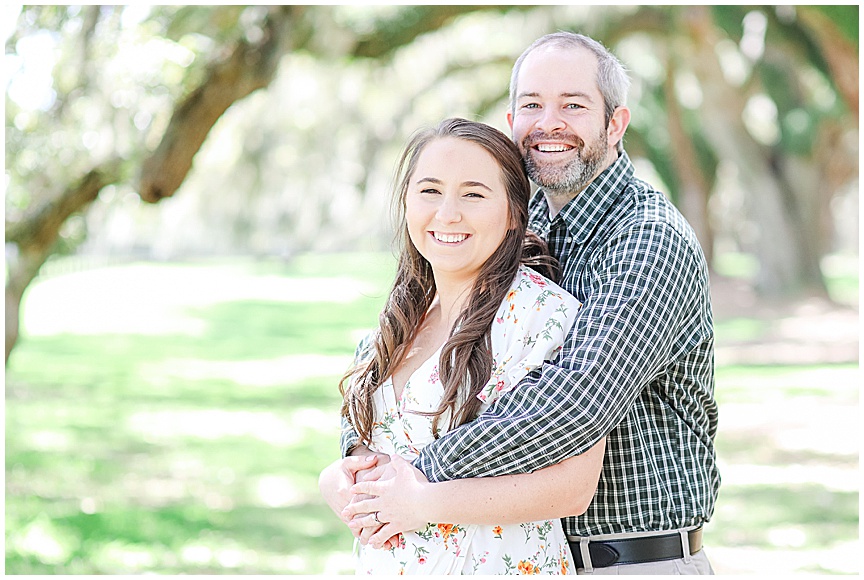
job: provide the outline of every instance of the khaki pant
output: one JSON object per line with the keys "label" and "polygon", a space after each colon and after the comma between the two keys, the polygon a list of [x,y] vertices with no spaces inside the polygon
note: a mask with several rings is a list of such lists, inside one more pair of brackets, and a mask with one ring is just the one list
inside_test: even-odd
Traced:
{"label": "khaki pant", "polygon": [[713,571],[704,549],[690,556],[688,564],[684,558],[673,560],[636,564],[615,565],[603,568],[595,568],[589,573],[581,568],[577,570],[577,574],[582,575],[592,574],[597,575],[714,575]]}

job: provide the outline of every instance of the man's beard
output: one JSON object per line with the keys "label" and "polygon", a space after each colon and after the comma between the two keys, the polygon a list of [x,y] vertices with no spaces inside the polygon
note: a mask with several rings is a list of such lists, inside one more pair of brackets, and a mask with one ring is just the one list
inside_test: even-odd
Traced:
{"label": "man's beard", "polygon": [[[547,135],[537,132],[530,134],[523,142],[523,158],[526,171],[530,179],[551,195],[574,195],[584,190],[605,165],[608,148],[608,137],[604,128],[590,144],[579,138],[566,136],[562,139],[560,134]],[[571,141],[576,141],[577,156],[565,165],[554,165],[538,164],[533,156],[531,146],[533,142],[540,141],[545,139]]]}

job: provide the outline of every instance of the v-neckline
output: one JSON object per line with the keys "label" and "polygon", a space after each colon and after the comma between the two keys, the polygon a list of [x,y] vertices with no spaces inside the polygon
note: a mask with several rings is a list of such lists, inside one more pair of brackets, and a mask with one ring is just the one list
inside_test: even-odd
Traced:
{"label": "v-neckline", "polygon": [[389,379],[390,385],[392,389],[397,409],[401,415],[401,404],[405,394],[405,392],[417,374],[427,366],[431,360],[440,358],[440,353],[445,343],[442,343],[433,354],[432,354],[417,367],[409,376],[398,393],[397,392],[392,373]]}

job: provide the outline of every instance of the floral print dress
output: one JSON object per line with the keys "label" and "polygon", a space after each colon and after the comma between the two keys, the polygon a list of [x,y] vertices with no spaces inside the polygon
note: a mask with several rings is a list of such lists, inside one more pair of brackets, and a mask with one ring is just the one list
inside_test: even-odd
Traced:
{"label": "floral print dress", "polygon": [[[419,530],[402,534],[398,547],[387,550],[356,544],[358,558],[357,574],[575,574],[572,558],[560,521],[556,519],[510,525],[468,525],[457,523],[429,523]],[[494,402],[501,393],[513,388],[532,370],[557,357],[580,305],[577,300],[555,284],[526,267],[521,267],[492,324],[491,341],[495,365],[489,382],[478,396],[483,402],[481,412]],[[389,379],[374,393],[375,423],[370,448],[379,452],[400,455],[408,461],[414,460],[425,445],[433,441],[432,418],[414,413],[437,410],[444,388],[437,373],[440,350],[415,371],[404,387],[401,398],[397,401],[392,383]],[[448,420],[443,415],[438,424],[439,435],[443,435]]]}

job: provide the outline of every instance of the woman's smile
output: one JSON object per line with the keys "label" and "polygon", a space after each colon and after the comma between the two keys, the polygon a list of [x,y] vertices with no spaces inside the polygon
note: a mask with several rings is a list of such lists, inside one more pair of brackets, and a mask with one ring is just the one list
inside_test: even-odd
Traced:
{"label": "woman's smile", "polygon": [[457,245],[471,236],[469,234],[459,233],[461,234],[453,233],[448,233],[433,231],[432,234],[436,241],[449,245]]}

